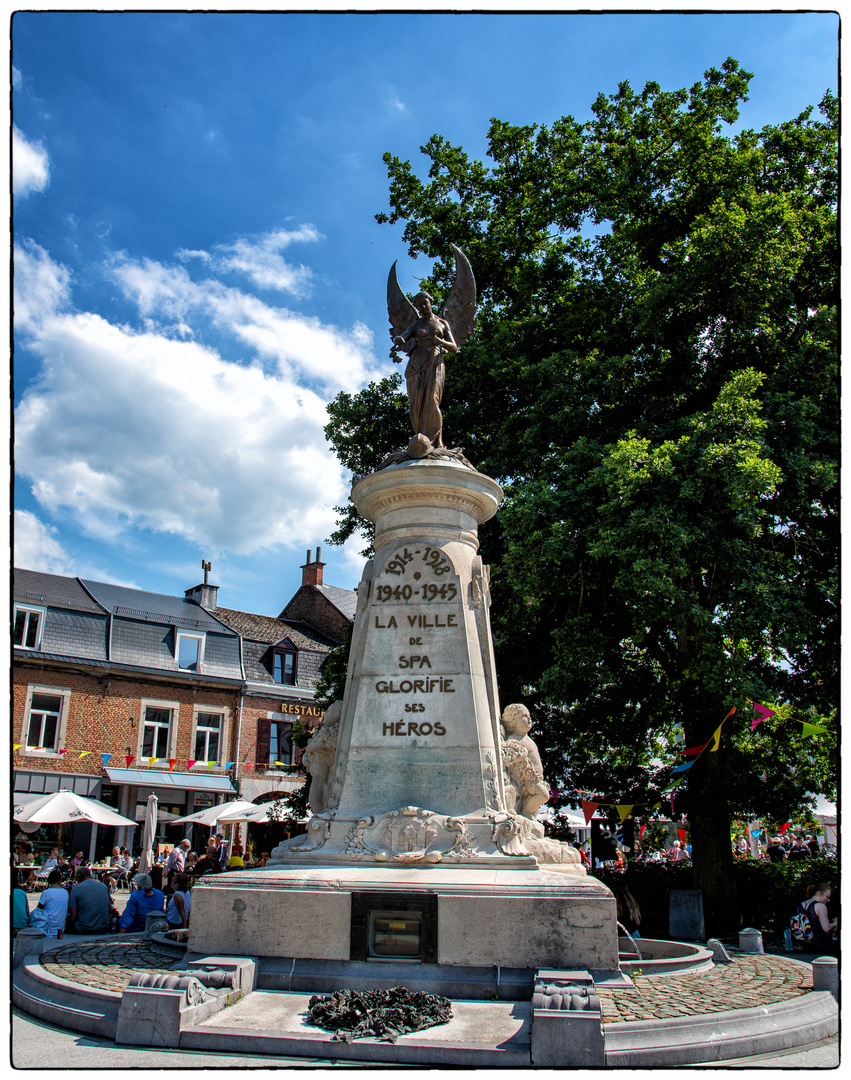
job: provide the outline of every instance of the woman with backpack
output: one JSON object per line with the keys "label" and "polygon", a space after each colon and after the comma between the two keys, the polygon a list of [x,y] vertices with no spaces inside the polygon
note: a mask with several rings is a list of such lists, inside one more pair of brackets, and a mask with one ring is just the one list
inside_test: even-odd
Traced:
{"label": "woman with backpack", "polygon": [[807,891],[807,900],[802,904],[800,909],[808,916],[813,936],[807,943],[806,950],[821,954],[836,954],[838,950],[838,942],[833,933],[837,928],[838,920],[829,921],[827,904],[831,896],[831,888],[828,884],[818,883],[808,886]]}

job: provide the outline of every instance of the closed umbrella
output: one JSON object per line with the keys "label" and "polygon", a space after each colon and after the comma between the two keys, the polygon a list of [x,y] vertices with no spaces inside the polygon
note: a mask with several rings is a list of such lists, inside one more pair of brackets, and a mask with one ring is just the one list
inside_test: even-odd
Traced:
{"label": "closed umbrella", "polygon": [[221,817],[231,812],[237,812],[251,808],[256,808],[255,804],[242,800],[234,800],[210,807],[187,816],[174,819],[172,824],[195,823],[211,827],[215,826]]}
{"label": "closed umbrella", "polygon": [[15,806],[14,820],[20,823],[54,824],[82,820],[87,820],[100,825],[119,826],[135,826],[136,822],[120,814],[102,802],[63,789],[30,802],[24,806]]}
{"label": "closed umbrella", "polygon": [[145,816],[139,869],[139,873],[149,873],[153,865],[153,852],[158,814],[158,801],[156,795],[152,792],[148,798]]}

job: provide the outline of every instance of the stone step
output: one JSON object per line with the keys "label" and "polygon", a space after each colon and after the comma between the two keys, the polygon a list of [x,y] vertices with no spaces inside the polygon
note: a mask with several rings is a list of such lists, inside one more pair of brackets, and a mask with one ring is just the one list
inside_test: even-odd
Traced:
{"label": "stone step", "polygon": [[310,994],[255,991],[243,1000],[194,1027],[181,1032],[180,1047],[185,1049],[238,1051],[247,1054],[257,1053],[380,1063],[438,1065],[492,1068],[506,1067],[527,1068],[531,1066],[531,1006],[529,1002],[452,1001],[453,1018],[449,1023],[402,1035],[393,1043],[373,1038],[359,1039],[350,1043],[333,1040],[333,1034],[305,1023]]}

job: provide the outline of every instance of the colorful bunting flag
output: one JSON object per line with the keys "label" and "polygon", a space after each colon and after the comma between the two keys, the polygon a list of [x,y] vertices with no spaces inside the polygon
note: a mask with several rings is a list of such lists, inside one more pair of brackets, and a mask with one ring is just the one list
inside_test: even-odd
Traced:
{"label": "colorful bunting flag", "polygon": [[620,821],[622,824],[631,813],[635,804],[623,804],[621,805],[616,805],[616,809],[619,815]]}
{"label": "colorful bunting flag", "polygon": [[92,753],[91,751],[81,751],[83,752],[79,752],[79,757],[81,758],[88,755]]}
{"label": "colorful bunting flag", "polygon": [[168,759],[169,765],[169,772],[173,771],[174,767],[177,762],[178,759],[174,759],[170,758]]}
{"label": "colorful bunting flag", "polygon": [[61,755],[65,754],[67,752],[66,749],[58,749],[58,754]]}
{"label": "colorful bunting flag", "polygon": [[148,766],[152,766],[161,759],[157,758],[159,757],[152,757],[148,759]]}
{"label": "colorful bunting flag", "polygon": [[227,762],[225,766],[225,769],[229,769],[235,764],[232,760],[231,762]]}
{"label": "colorful bunting flag", "polygon": [[131,764],[135,758],[135,755],[125,755],[126,766],[129,770]]}
{"label": "colorful bunting flag", "polygon": [[802,722],[802,734],[806,736],[810,735],[823,734],[827,733],[827,729],[821,727],[816,725],[805,722]]}
{"label": "colorful bunting flag", "polygon": [[684,750],[680,752],[682,756],[698,755],[704,751],[709,744],[708,743],[700,746],[694,747]]}
{"label": "colorful bunting flag", "polygon": [[671,775],[684,772],[688,770],[693,766],[694,762],[688,762],[675,767],[671,769]]}
{"label": "colorful bunting flag", "polygon": [[792,823],[791,822],[787,822],[780,826],[779,831],[779,835],[783,836],[790,827]]}
{"label": "colorful bunting flag", "polygon": [[682,844],[685,845],[686,839],[686,828],[678,828],[677,830],[678,836]]}
{"label": "colorful bunting flag", "polygon": [[104,768],[113,755],[110,753],[103,753],[101,754],[103,761]]}
{"label": "colorful bunting flag", "polygon": [[591,819],[599,804],[600,803],[582,801],[581,804],[585,819],[586,826],[590,823]]}
{"label": "colorful bunting flag", "polygon": [[751,720],[751,731],[754,731],[759,724],[772,716],[776,715],[776,712],[758,703],[754,702],[753,705],[754,710],[758,715]]}
{"label": "colorful bunting flag", "polygon": [[191,770],[193,767],[197,762],[198,761],[194,760],[191,759],[187,761],[187,770]]}
{"label": "colorful bunting flag", "polygon": [[250,762],[246,762],[245,765],[246,769],[249,770],[251,769],[254,763]]}

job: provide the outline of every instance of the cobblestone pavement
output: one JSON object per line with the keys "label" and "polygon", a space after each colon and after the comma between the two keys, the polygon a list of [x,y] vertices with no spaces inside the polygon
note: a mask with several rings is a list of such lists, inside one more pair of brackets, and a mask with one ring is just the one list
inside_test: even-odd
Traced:
{"label": "cobblestone pavement", "polygon": [[715,966],[712,970],[679,976],[634,976],[634,988],[614,990],[598,986],[595,991],[601,1000],[603,1023],[625,1022],[671,1018],[750,1008],[789,1000],[813,990],[811,967],[767,954],[739,954],[731,956],[733,963]]}
{"label": "cobblestone pavement", "polygon": [[153,972],[168,973],[183,963],[182,957],[175,957],[159,950],[153,943],[127,935],[119,939],[109,938],[64,944],[41,954],[41,964],[54,976],[100,989],[121,992],[126,989],[133,975],[140,972]]}
{"label": "cobblestone pavement", "polygon": [[[710,971],[678,976],[635,976],[633,988],[613,989],[597,987],[604,1023],[672,1018],[754,1007],[792,999],[812,990],[812,974],[809,966],[766,954],[734,954],[731,964],[716,966]],[[153,943],[129,935],[120,939],[107,939],[65,943],[41,955],[41,964],[55,976],[102,989],[121,992],[128,986],[131,976],[138,972],[168,972],[182,964],[182,959],[168,954]]]}

